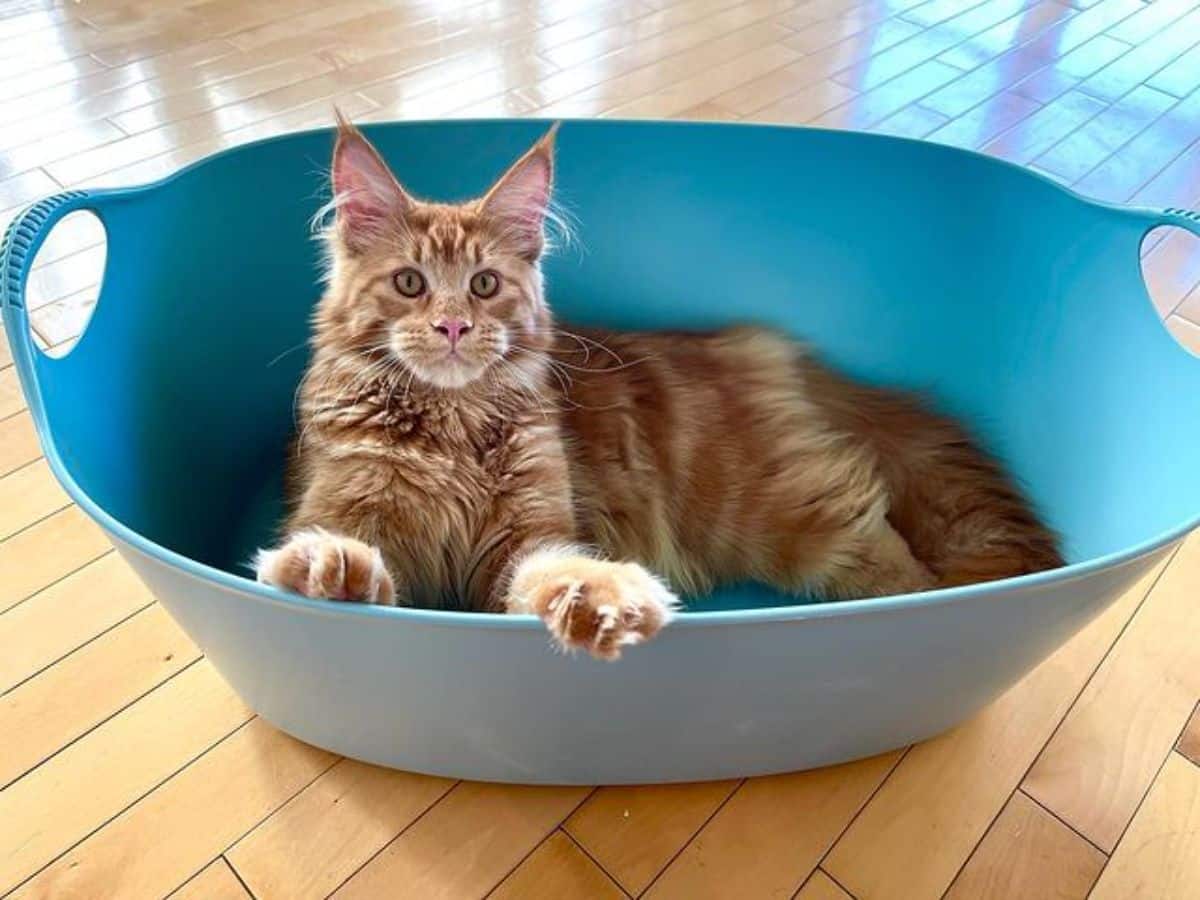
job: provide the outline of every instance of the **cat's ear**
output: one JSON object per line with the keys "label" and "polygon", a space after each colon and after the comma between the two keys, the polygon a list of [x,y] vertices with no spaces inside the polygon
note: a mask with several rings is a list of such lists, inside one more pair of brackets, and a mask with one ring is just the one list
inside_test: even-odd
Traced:
{"label": "cat's ear", "polygon": [[554,141],[558,127],[557,123],[504,174],[484,197],[480,209],[485,218],[497,224],[519,254],[533,262],[539,257],[544,245],[544,225],[550,201],[553,179],[554,157]]}
{"label": "cat's ear", "polygon": [[364,135],[337,111],[338,129],[332,164],[332,185],[335,199],[338,235],[352,250],[363,247],[386,230],[386,224],[402,219],[415,202],[396,179],[381,156]]}

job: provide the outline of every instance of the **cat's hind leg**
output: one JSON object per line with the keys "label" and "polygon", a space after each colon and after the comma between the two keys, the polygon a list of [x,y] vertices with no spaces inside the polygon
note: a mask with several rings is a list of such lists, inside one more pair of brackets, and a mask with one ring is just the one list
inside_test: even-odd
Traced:
{"label": "cat's hind leg", "polygon": [[938,579],[928,567],[914,556],[908,543],[885,517],[878,516],[865,526],[854,529],[835,542],[822,567],[808,582],[818,593],[831,598],[848,599],[920,592],[938,587]]}
{"label": "cat's hind leg", "polygon": [[615,562],[592,558],[570,547],[548,547],[532,552],[517,563],[509,589],[506,604],[508,612],[536,614],[543,620],[557,644],[567,650],[581,649],[600,659],[617,660],[624,648],[649,640],[670,621],[679,601],[665,584],[638,564]]}
{"label": "cat's hind leg", "polygon": [[390,606],[395,604],[395,590],[393,581],[384,564],[379,550],[353,538],[331,533],[319,528],[312,528],[294,533],[280,548],[259,551],[255,563],[258,581],[309,597],[364,602]]}

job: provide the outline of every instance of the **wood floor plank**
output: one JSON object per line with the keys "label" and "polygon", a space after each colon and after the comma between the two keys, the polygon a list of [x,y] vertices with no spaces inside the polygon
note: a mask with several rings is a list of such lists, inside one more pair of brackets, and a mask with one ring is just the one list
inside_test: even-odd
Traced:
{"label": "wood floor plank", "polygon": [[341,900],[382,896],[426,899],[481,896],[491,890],[589,794],[587,788],[531,787],[463,782],[447,794],[443,799],[387,847],[333,895]]}
{"label": "wood floor plank", "polygon": [[34,332],[50,347],[74,342],[84,330],[96,306],[98,286],[93,286],[31,311],[30,320]]}
{"label": "wood floor plank", "polygon": [[1149,794],[1117,848],[1091,896],[1092,900],[1159,900],[1163,898],[1192,898],[1200,895],[1200,768],[1173,752],[1168,757]]}
{"label": "wood floor plank", "polygon": [[0,615],[0,646],[5,649],[0,655],[0,695],[152,603],[153,597],[123,561],[114,553],[110,553],[35,595],[28,600]]}
{"label": "wood floor plank", "polygon": [[1166,92],[1180,98],[1186,97],[1200,87],[1200,45],[1183,54],[1170,64],[1148,79],[1146,83],[1152,88]]}
{"label": "wood floor plank", "polygon": [[1110,29],[1111,36],[1132,45],[1138,44],[1152,37],[1177,22],[1196,6],[1194,0],[1158,0],[1142,11],[1131,16]]}
{"label": "wood floor plank", "polygon": [[[565,86],[578,74],[570,70],[553,74],[529,88],[539,98],[545,98],[555,92],[563,93],[563,97],[543,103],[541,111],[543,115],[576,114],[585,108],[600,113],[619,103],[657,92],[675,83],[779,41],[785,33],[782,26],[766,21],[753,21],[756,17],[743,14],[740,18],[750,23],[728,33],[714,32],[709,40],[698,40],[697,44],[658,63],[643,65],[617,77],[580,91],[571,91]],[[701,24],[711,28],[712,20]],[[704,34],[696,28],[696,34]]]}
{"label": "wood floor plank", "polygon": [[1142,4],[1136,0],[1102,0],[1095,6],[1061,21],[972,70],[966,75],[931,95],[923,105],[951,117],[960,115],[997,94],[1009,88],[1105,31],[1114,24],[1142,9]]}
{"label": "wood floor plank", "polygon": [[224,858],[218,858],[170,895],[170,900],[254,900],[239,881]]}
{"label": "wood floor plank", "polygon": [[796,59],[797,52],[780,44],[771,44],[745,58],[736,58],[673,84],[659,91],[616,106],[607,111],[608,115],[634,117],[670,117],[681,111],[710,100],[730,87],[750,80],[762,73],[774,71]]}
{"label": "wood floor plank", "polygon": [[[1113,103],[1150,78],[1200,41],[1200,10],[1195,10],[1164,30],[1140,43],[1133,49],[1100,70],[1081,84],[1080,89],[1091,95]],[[1116,36],[1121,25],[1129,24],[1128,18],[1110,33]]]}
{"label": "wood floor plank", "polygon": [[618,900],[627,896],[600,868],[579,849],[563,831],[557,829],[489,895],[489,900],[558,900],[562,898],[586,898],[592,900]]}
{"label": "wood floor plank", "polygon": [[47,136],[6,149],[0,159],[0,176],[19,173],[50,162],[121,139],[126,135],[121,129],[105,121],[96,121],[76,125]]}
{"label": "wood floor plank", "polygon": [[66,748],[38,768],[0,792],[0,892],[6,892],[29,877],[196,757],[249,720],[252,714],[203,659]]}
{"label": "wood floor plank", "polygon": [[1144,86],[1138,86],[1036,158],[1038,166],[1059,175],[1068,183],[1076,181],[1105,160],[1171,107],[1177,101],[1169,95]]}
{"label": "wood floor plank", "polygon": [[984,147],[986,152],[1019,163],[1029,163],[1048,150],[1105,110],[1105,103],[1078,91],[1069,91],[1061,97],[1033,113]]}
{"label": "wood floor plank", "polygon": [[927,110],[917,104],[912,104],[889,117],[875,126],[873,130],[878,133],[919,139],[924,138],[947,123],[947,118],[931,110]]}
{"label": "wood floor plank", "polygon": [[970,149],[977,149],[1032,115],[1042,108],[1039,103],[1014,92],[1004,92],[994,97],[991,101],[949,121],[929,135],[929,140]]}
{"label": "wood floor plank", "polygon": [[37,460],[0,478],[0,541],[70,504],[70,500],[57,481],[45,460]]}
{"label": "wood floor plank", "polygon": [[1200,766],[1200,704],[1199,702],[1176,745],[1177,751],[1196,764]]}
{"label": "wood floor plank", "polygon": [[776,40],[783,40],[789,33],[783,26],[767,21],[765,11],[733,7],[620,49],[604,57],[602,67],[589,60],[574,64],[531,85],[520,86],[544,109],[552,110],[584,101],[599,107],[638,97],[703,70],[707,66],[731,59]]}
{"label": "wood floor plank", "polygon": [[[805,57],[778,72],[752,81],[719,95],[715,101],[721,106],[742,115],[753,114],[775,104],[785,103],[789,98],[818,84],[828,82],[841,88],[843,97],[851,97],[859,92],[832,80],[832,76],[853,63],[869,57],[871,53],[894,45],[920,32],[915,24],[897,20],[885,20],[818,52]],[[791,45],[791,38],[784,42]]]}
{"label": "wood floor plank", "polygon": [[[948,51],[1013,17],[1023,19],[1022,9],[1033,4],[1033,0],[987,0],[983,3],[963,2],[955,4],[952,17],[933,27],[928,27],[919,34],[887,50],[875,53],[868,59],[837,74],[836,80],[861,91],[867,91],[880,85],[938,57]],[[960,75],[963,70],[942,56],[938,62],[955,67]]]}
{"label": "wood floor plank", "polygon": [[995,817],[1149,589],[1162,565],[1144,577],[1096,620],[974,719],[950,732],[914,747],[831,851],[822,866],[855,897],[912,899],[940,897]]}
{"label": "wood floor plank", "polygon": [[1130,45],[1101,33],[1055,61],[1016,83],[1010,90],[1016,93],[1044,104],[1053,100],[1077,86],[1084,80],[1129,51]]}
{"label": "wood floor plank", "polygon": [[1165,321],[1169,331],[1176,339],[1181,344],[1195,355],[1200,356],[1200,326],[1194,322],[1177,315],[1172,315]]}
{"label": "wood floor plank", "polygon": [[801,773],[749,779],[674,860],[644,895],[651,898],[721,898],[733,896],[790,896],[806,881],[830,846],[896,764],[902,752],[898,751],[853,763]]}
{"label": "wood floor plank", "polygon": [[941,61],[955,66],[966,71],[972,70],[1000,56],[1012,47],[1076,16],[1079,12],[1068,4],[1048,0],[1022,8],[1018,13],[982,32],[948,49],[937,57]]}
{"label": "wood floor plank", "polygon": [[106,247],[101,244],[77,251],[48,263],[36,264],[30,274],[27,284],[26,308],[33,311],[86,288],[97,288],[103,274],[106,260]]}
{"label": "wood floor plank", "polygon": [[[0,478],[18,468],[26,465],[41,456],[41,450],[31,416],[27,411],[23,411],[0,421]],[[0,342],[4,338],[0,334]]]}
{"label": "wood floor plank", "polygon": [[855,900],[822,870],[816,869],[801,889],[795,896],[795,900]]}
{"label": "wood floor plank", "polygon": [[21,735],[20,739],[0,743],[0,786],[9,783],[69,743],[198,659],[200,652],[159,606],[151,606],[0,698],[0,734]]}
{"label": "wood floor plank", "polygon": [[14,894],[13,898],[89,899],[105,895],[140,900],[155,900],[172,892],[241,835],[289,799],[334,762],[335,756],[294,739],[255,718],[49,866]]}
{"label": "wood floor plank", "polygon": [[42,520],[0,543],[0,609],[1,613],[110,550],[111,546],[102,532],[82,510],[73,505]]}
{"label": "wood floor plank", "polygon": [[23,206],[58,190],[60,185],[41,169],[33,169],[0,179],[0,210]]}
{"label": "wood floor plank", "polygon": [[599,789],[564,823],[564,829],[632,895],[638,896],[670,860],[692,837],[737,787],[736,780],[706,783],[631,787],[607,787]]}
{"label": "wood floor plank", "polygon": [[226,858],[257,897],[286,897],[295,900],[325,898],[446,793],[455,784],[450,780],[390,770],[351,760],[342,760],[227,851]]}
{"label": "wood floor plank", "polygon": [[812,85],[798,92],[790,94],[778,101],[746,115],[749,120],[763,122],[807,123],[851,100],[855,95],[852,89],[831,80],[825,80]]}
{"label": "wood floor plank", "polygon": [[1026,900],[1085,900],[1107,861],[1104,854],[1040,807],[1018,790],[1005,806],[946,894],[946,900],[998,900],[1017,896]]}
{"label": "wood floor plank", "polygon": [[887,6],[868,4],[855,5],[846,10],[843,5],[837,4],[843,13],[827,18],[820,18],[822,12],[810,13],[813,4],[805,3],[793,11],[779,15],[778,20],[796,29],[796,33],[787,39],[787,45],[808,55],[814,54],[869,29],[882,21],[889,21],[905,25],[918,26],[907,30],[912,34],[918,33],[920,29],[916,22],[909,22],[902,18],[889,18],[893,13],[900,12],[894,5]]}
{"label": "wood floor plank", "polygon": [[1025,779],[1024,788],[1029,794],[1106,852],[1112,851],[1200,697],[1200,643],[1194,638],[1200,631],[1200,607],[1196,603],[1196,585],[1200,575],[1200,539],[1189,537],[1111,654],[1106,659]]}
{"label": "wood floor plank", "polygon": [[1200,285],[1197,285],[1185,296],[1176,309],[1176,314],[1194,325],[1200,323]]}
{"label": "wood floor plank", "polygon": [[1167,236],[1143,257],[1142,268],[1147,289],[1161,318],[1178,309],[1200,280],[1200,239],[1181,229],[1170,229]]}
{"label": "wood floor plank", "polygon": [[830,127],[868,129],[911,103],[917,102],[937,88],[954,80],[961,75],[960,70],[936,60],[930,60],[856,97],[852,100],[826,113],[815,120],[818,125]]}
{"label": "wood floor plank", "polygon": [[19,383],[15,366],[10,365],[6,368],[0,369],[0,418],[6,418],[15,414],[25,408],[25,401]]}
{"label": "wood floor plank", "polygon": [[1131,197],[1190,146],[1196,140],[1195,123],[1200,120],[1200,89],[1197,89],[1143,131],[1123,148],[1121,153],[1112,157],[1075,185],[1076,189],[1091,196],[1121,203]]}

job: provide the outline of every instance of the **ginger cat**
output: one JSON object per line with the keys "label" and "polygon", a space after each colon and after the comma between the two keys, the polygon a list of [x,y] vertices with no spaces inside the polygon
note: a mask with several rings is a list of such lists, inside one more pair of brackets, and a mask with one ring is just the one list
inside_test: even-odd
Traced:
{"label": "ginger cat", "polygon": [[850,382],[823,367],[791,339],[762,329],[736,328],[708,334],[559,331],[544,296],[540,268],[553,172],[553,129],[509,169],[483,198],[455,206],[424,202],[408,193],[362,134],[342,120],[333,156],[334,223],[328,232],[331,272],[315,316],[312,361],[300,392],[299,431],[291,473],[294,492],[283,545],[258,555],[259,580],[312,597],[538,615],[558,645],[608,659],[658,633],[678,606],[674,590],[702,591],[724,582],[755,579],[789,592],[814,591],[833,599],[902,593],[1024,574],[1062,565],[1055,539],[999,468],[958,427],[907,396]]}

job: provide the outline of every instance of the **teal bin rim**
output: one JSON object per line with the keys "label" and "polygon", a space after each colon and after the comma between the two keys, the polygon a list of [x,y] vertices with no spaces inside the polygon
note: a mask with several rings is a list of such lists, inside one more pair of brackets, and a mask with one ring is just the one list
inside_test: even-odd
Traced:
{"label": "teal bin rim", "polygon": [[[0,306],[19,377],[46,459],[71,498],[102,528],[136,550],[202,582],[253,596],[258,600],[326,616],[364,616],[441,626],[533,631],[544,627],[535,616],[386,607],[309,599],[203,563],[156,543],[112,516],[78,485],[61,457],[48,424],[34,365],[35,355],[41,353],[33,343],[24,302],[25,287],[35,256],[53,227],[68,214],[79,211],[93,212],[108,233],[105,209],[156,190],[213,161],[258,146],[314,134],[331,132],[331,128],[316,128],[282,134],[235,146],[197,160],[162,178],[139,186],[105,189],[66,190],[29,205],[9,224],[0,247]],[[884,597],[753,609],[682,612],[676,618],[671,629],[736,624],[756,624],[883,613],[1071,582],[1146,556],[1182,537],[1200,525],[1200,510],[1177,525],[1129,547],[1057,569],[994,582]],[[1175,207],[1158,209],[1107,203],[1084,196],[1041,173],[1005,160],[952,146],[938,145],[943,152],[963,155],[1038,180],[1082,204],[1107,211],[1141,225],[1136,252],[1150,231],[1163,226],[1182,227],[1200,238],[1200,213]],[[606,125],[620,124],[630,127],[796,129],[795,125],[604,119]],[[554,121],[583,126],[595,120],[478,118],[454,121],[460,125],[488,125],[517,122],[550,124]],[[928,143],[898,136],[865,133],[858,136],[872,141],[917,144]],[[99,290],[98,306],[103,302],[109,276],[107,269]],[[434,120],[402,120],[405,125],[434,125]],[[1143,301],[1150,307],[1151,301],[1142,280]]]}

